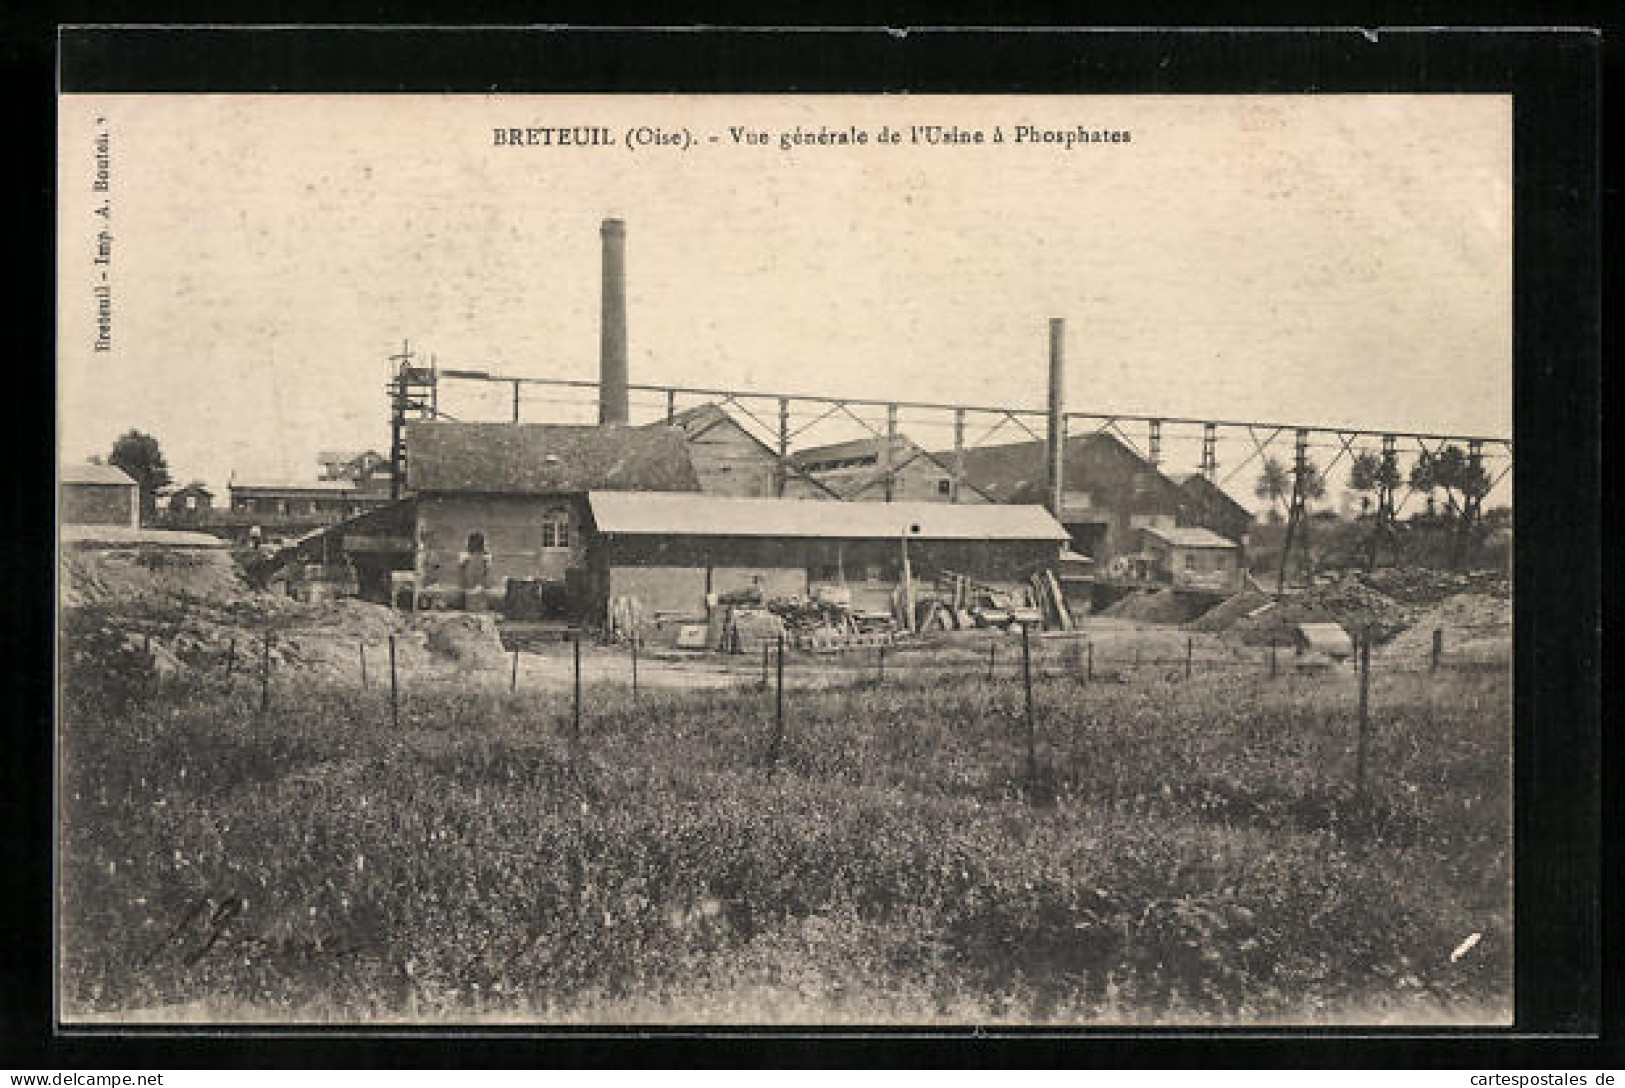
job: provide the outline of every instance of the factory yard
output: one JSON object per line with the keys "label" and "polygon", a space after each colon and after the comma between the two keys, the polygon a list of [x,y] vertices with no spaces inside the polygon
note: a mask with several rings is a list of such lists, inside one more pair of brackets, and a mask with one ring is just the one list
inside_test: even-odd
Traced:
{"label": "factory yard", "polygon": [[[571,692],[576,684],[576,653],[583,685],[633,686],[633,655],[629,641],[573,640],[563,624],[508,623],[489,613],[404,613],[351,598],[312,604],[247,589],[225,550],[168,551],[115,549],[70,549],[62,559],[62,590],[71,628],[150,656],[159,675],[252,686],[265,677],[271,698],[313,683],[387,690],[393,638],[397,691]],[[1353,575],[1258,611],[1269,599],[1246,591],[1188,624],[1125,618],[1157,608],[1130,600],[1104,614],[1081,617],[1073,631],[1035,634],[1029,649],[1032,676],[1127,682],[1213,674],[1246,675],[1300,669],[1323,670],[1336,662],[1293,651],[1292,628],[1302,621],[1328,620],[1375,634],[1379,667],[1395,672],[1431,669],[1432,631],[1444,632],[1444,665],[1508,665],[1511,656],[1510,595],[1504,577],[1411,574],[1401,589],[1431,605],[1411,607],[1371,586],[1394,583],[1398,575],[1380,571],[1366,579]],[[888,645],[826,650],[788,649],[783,672],[786,688],[804,689],[951,676],[1021,678],[1023,640],[1013,630],[934,631]],[[637,687],[650,690],[723,690],[778,682],[777,658],[755,646],[743,654],[682,650],[644,642],[636,656]]]}
{"label": "factory yard", "polygon": [[[1075,633],[1031,637],[1032,733],[1028,733],[1019,634],[941,631],[886,649],[787,653],[782,704],[773,656],[646,649],[633,695],[630,645],[560,642],[480,613],[408,615],[354,601],[307,604],[244,590],[214,552],[158,560],[116,550],[65,554],[62,716],[62,997],[68,1020],[564,1023],[1506,1023],[1511,1006],[1509,603],[1494,583],[1437,574],[1373,657],[1370,737],[1358,743],[1359,676],[1344,661],[1276,646],[1253,601],[1201,627],[1093,615]],[[1372,626],[1387,596],[1340,581],[1276,606],[1310,617],[1341,608]],[[1431,672],[1432,623],[1450,624],[1442,666]],[[395,637],[397,699],[389,699],[389,638]]]}

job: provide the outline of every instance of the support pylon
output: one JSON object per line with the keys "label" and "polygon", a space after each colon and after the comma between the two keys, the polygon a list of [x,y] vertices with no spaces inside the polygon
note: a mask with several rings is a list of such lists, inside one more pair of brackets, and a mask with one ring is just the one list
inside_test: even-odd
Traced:
{"label": "support pylon", "polygon": [[1377,508],[1366,546],[1366,569],[1368,573],[1375,568],[1382,546],[1387,544],[1391,560],[1398,563],[1396,503],[1395,498],[1399,477],[1395,436],[1385,434],[1382,438],[1381,467],[1377,485]]}
{"label": "support pylon", "polygon": [[1306,563],[1309,558],[1309,521],[1306,508],[1307,458],[1308,430],[1298,429],[1295,436],[1293,483],[1285,538],[1281,557],[1276,595],[1280,597],[1284,594],[1288,565],[1296,542],[1303,553]]}

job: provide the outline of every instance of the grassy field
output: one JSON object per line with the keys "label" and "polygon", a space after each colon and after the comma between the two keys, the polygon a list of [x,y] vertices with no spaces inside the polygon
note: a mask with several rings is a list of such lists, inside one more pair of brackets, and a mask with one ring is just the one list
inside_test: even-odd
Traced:
{"label": "grassy field", "polygon": [[1368,791],[1354,790],[1354,677],[1211,676],[1122,686],[1049,679],[1037,684],[1038,779],[1030,779],[1019,683],[969,677],[838,692],[793,692],[780,760],[771,774],[772,693],[647,693],[634,708],[623,688],[589,687],[582,739],[568,738],[569,702],[549,695],[412,694],[393,730],[385,693],[307,687],[261,716],[256,686],[171,682],[110,701],[105,683],[81,668],[64,691],[61,727],[61,990],[64,1014],[336,1021],[1115,1023],[1504,1021],[1511,1012],[1510,682],[1505,673],[1375,676]]}

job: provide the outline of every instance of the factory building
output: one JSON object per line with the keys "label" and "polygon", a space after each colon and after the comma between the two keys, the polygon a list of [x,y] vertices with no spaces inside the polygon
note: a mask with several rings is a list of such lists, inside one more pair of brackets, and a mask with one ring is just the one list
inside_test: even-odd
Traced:
{"label": "factory building", "polygon": [[990,499],[973,486],[962,483],[956,487],[951,455],[932,455],[902,434],[889,439],[874,437],[800,450],[791,455],[792,464],[831,489],[843,500],[877,502],[915,501],[938,503],[987,503]]}
{"label": "factory building", "polygon": [[[1107,570],[1115,560],[1141,554],[1141,529],[1171,530],[1179,524],[1181,510],[1189,501],[1182,489],[1114,435],[1104,431],[1065,439],[1058,520],[1067,528],[1072,548],[1096,561],[1097,569]],[[972,448],[963,451],[965,481],[996,503],[1048,503],[1047,491],[1050,486],[1045,442],[1034,441]],[[953,455],[939,452],[939,460]]]}
{"label": "factory building", "polygon": [[1247,547],[1254,517],[1252,513],[1206,476],[1200,473],[1190,473],[1174,478],[1189,500],[1181,516],[1180,524],[1209,529],[1239,545],[1243,555]]}
{"label": "factory building", "polygon": [[[838,598],[854,612],[897,616],[902,627],[913,630],[913,588],[931,579],[949,578],[962,599],[971,583],[1024,588],[1057,563],[1069,535],[1037,498],[1009,496],[996,504],[974,487],[958,486],[943,460],[906,441],[870,451],[875,463],[843,476],[819,457],[791,457],[784,437],[776,450],[760,440],[719,404],[702,404],[643,427],[629,425],[624,225],[604,222],[598,426],[408,420],[397,411],[392,461],[402,465],[403,498],[299,540],[268,562],[267,571],[301,566],[353,582],[362,596],[415,607],[500,610],[512,618],[561,620],[614,627],[617,616],[713,619],[727,599]],[[355,484],[348,456],[331,455],[323,487],[335,492]],[[841,488],[818,476],[812,466],[838,475]]]}
{"label": "factory building", "polygon": [[417,422],[407,426],[406,442],[413,572],[424,601],[465,607],[473,591],[476,607],[505,597],[508,582],[534,583],[548,600],[579,614],[587,609],[586,552],[592,522],[585,496],[595,490],[673,491],[696,494],[699,485],[682,431],[671,427],[638,428],[486,423]]}
{"label": "factory building", "polygon": [[820,500],[839,498],[835,491],[798,467],[793,460],[781,461],[775,452],[717,404],[706,404],[675,413],[668,422],[650,424],[650,428],[675,427],[682,433],[700,490],[709,494],[743,497],[781,497]]}

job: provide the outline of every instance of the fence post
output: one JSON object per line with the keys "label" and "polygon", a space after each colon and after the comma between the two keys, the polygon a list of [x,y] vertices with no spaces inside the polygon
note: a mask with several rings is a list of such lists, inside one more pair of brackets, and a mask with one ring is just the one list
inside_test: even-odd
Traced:
{"label": "fence post", "polygon": [[1433,631],[1430,672],[1437,672],[1443,650],[1444,633],[1442,628],[1437,628]]}
{"label": "fence post", "polygon": [[390,634],[389,641],[390,690],[392,726],[397,732],[399,728],[397,656],[396,649],[396,635]]}
{"label": "fence post", "polygon": [[990,639],[989,644],[988,680],[992,681],[995,675],[997,642]]}
{"label": "fence post", "polygon": [[1269,646],[1269,674],[1272,679],[1276,677],[1278,669],[1277,652],[1277,642],[1272,636]]}
{"label": "fence post", "polygon": [[581,634],[578,630],[573,640],[573,702],[572,735],[574,740],[579,740],[581,732]]}
{"label": "fence post", "polygon": [[770,647],[768,642],[764,640],[762,647],[762,663],[761,686],[765,688],[769,684],[770,662]]}
{"label": "fence post", "polygon": [[512,659],[510,685],[510,692],[517,692],[517,683],[520,661],[520,651],[517,646],[512,652]]}
{"label": "fence post", "polygon": [[785,643],[784,635],[780,634],[778,640],[778,649],[776,665],[777,679],[774,741],[770,755],[769,775],[771,775],[779,760],[784,732],[784,665]]}
{"label": "fence post", "polygon": [[877,683],[884,683],[885,652],[886,648],[884,644],[877,647],[878,652],[877,657]]}
{"label": "fence post", "polygon": [[1027,753],[1029,789],[1035,788],[1037,782],[1036,739],[1030,659],[1030,630],[1028,624],[1022,623],[1023,676],[1025,697],[1025,713],[1027,732]]}
{"label": "fence post", "polygon": [[1190,679],[1192,675],[1193,661],[1193,647],[1194,641],[1193,637],[1188,636],[1185,663],[1185,675],[1186,679]]}
{"label": "fence post", "polygon": [[260,709],[262,713],[269,710],[269,686],[271,629],[267,627],[262,642],[261,696]]}
{"label": "fence post", "polygon": [[1369,710],[1370,641],[1368,633],[1362,635],[1356,657],[1359,674],[1358,729],[1356,778],[1357,793],[1363,797],[1365,788]]}
{"label": "fence post", "polygon": [[1094,671],[1094,652],[1092,638],[1087,643],[1087,657],[1086,680],[1092,682]]}
{"label": "fence post", "polygon": [[639,637],[636,631],[633,631],[630,643],[631,653],[632,698],[635,705],[639,694],[638,671],[638,651]]}
{"label": "fence post", "polygon": [[235,662],[236,638],[232,637],[229,642],[228,647],[228,653],[226,669],[226,681],[229,683],[233,675]]}
{"label": "fence post", "polygon": [[364,642],[358,642],[358,654],[360,666],[360,674],[362,685],[364,690],[368,689],[369,683]]}

